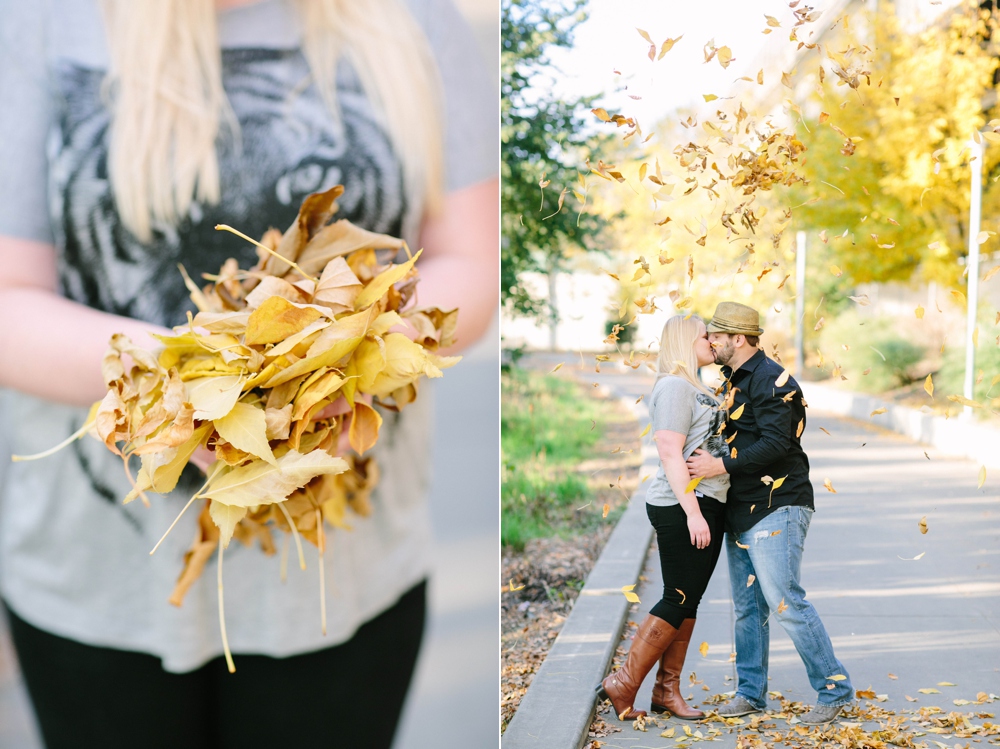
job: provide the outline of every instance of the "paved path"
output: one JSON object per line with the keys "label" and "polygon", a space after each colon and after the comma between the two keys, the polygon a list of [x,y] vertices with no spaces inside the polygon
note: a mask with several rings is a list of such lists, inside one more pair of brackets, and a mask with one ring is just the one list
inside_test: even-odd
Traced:
{"label": "paved path", "polygon": [[[983,489],[976,489],[978,464],[952,458],[867,423],[810,412],[803,443],[810,459],[817,507],[807,541],[802,570],[802,583],[830,633],[837,655],[850,672],[855,689],[869,688],[890,698],[879,706],[893,711],[934,705],[946,711],[978,708],[954,706],[955,699],[975,700],[978,692],[1000,694],[1000,476],[991,475]],[[685,690],[698,703],[708,696],[733,690],[732,619],[727,565],[724,552],[701,606],[683,679],[693,670],[702,683]],[[780,626],[771,626],[770,688],[791,700],[811,704],[815,698],[793,645]],[[596,376],[592,365],[578,376],[636,397],[650,390],[653,380],[647,372],[625,373],[614,367]],[[605,747],[674,747],[677,741],[658,737],[661,729],[640,733],[608,712],[601,716],[624,730],[602,739]],[[654,542],[644,578],[637,589],[642,603],[629,618],[639,622],[663,591]],[[649,704],[653,677],[649,675],[635,702],[640,708]],[[552,366],[559,361],[579,364],[579,356],[553,357]],[[723,735],[723,746],[736,746],[736,733]],[[922,536],[917,523],[926,515],[929,532]],[[696,651],[701,641],[710,644],[707,658]],[[836,494],[823,489],[824,478],[830,478]],[[937,688],[941,694],[919,694],[920,688]],[[999,702],[978,709],[996,713]],[[679,720],[661,721],[664,727],[683,724]],[[955,687],[938,686],[939,681],[955,683]],[[903,561],[924,553],[918,561]]]}

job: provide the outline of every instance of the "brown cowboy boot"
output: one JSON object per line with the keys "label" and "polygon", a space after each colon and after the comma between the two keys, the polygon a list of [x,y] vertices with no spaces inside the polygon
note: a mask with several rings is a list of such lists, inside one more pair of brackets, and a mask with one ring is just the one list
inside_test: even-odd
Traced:
{"label": "brown cowboy boot", "polygon": [[651,713],[669,713],[681,720],[698,720],[705,716],[704,712],[690,707],[681,695],[679,683],[691,635],[695,622],[693,617],[684,620],[673,641],[662,656],[651,700]]}
{"label": "brown cowboy boot", "polygon": [[599,698],[610,699],[619,718],[629,720],[646,715],[646,711],[638,711],[633,708],[636,694],[644,678],[670,645],[678,631],[668,623],[649,613],[636,633],[622,668],[606,677],[597,689]]}

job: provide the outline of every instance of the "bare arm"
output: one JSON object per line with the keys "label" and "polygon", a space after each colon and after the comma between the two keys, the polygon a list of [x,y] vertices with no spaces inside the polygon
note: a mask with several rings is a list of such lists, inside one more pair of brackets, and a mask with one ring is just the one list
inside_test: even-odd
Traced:
{"label": "bare arm", "polygon": [[474,344],[487,329],[498,307],[499,289],[499,180],[493,179],[448,193],[445,199],[444,209],[440,215],[426,221],[421,232],[420,245],[426,252],[417,263],[421,278],[417,293],[420,306],[435,306],[445,309],[459,308],[456,345],[441,353],[453,354]]}
{"label": "bare arm", "polygon": [[52,245],[0,235],[0,320],[5,321],[0,330],[0,386],[70,405],[86,406],[102,398],[106,390],[101,374],[101,361],[113,333],[124,333],[142,348],[154,349],[158,344],[148,332],[169,332],[151,324],[98,311],[64,298],[58,294],[55,250]]}
{"label": "bare arm", "polygon": [[692,544],[701,550],[710,544],[711,537],[708,525],[701,512],[698,500],[693,491],[685,491],[689,482],[688,470],[683,457],[683,450],[687,435],[669,430],[657,430],[654,434],[658,454],[666,476],[674,495],[678,497],[681,507],[686,512]]}

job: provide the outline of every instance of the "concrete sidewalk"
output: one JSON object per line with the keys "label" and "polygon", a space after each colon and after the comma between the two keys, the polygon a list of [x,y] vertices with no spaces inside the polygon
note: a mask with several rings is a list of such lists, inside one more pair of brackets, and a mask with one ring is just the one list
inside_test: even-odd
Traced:
{"label": "concrete sidewalk", "polygon": [[[803,586],[823,619],[838,656],[848,669],[855,689],[869,689],[889,697],[879,708],[896,711],[936,705],[944,711],[997,711],[998,704],[955,706],[954,700],[976,700],[977,692],[1000,694],[1000,480],[993,475],[982,489],[976,489],[978,464],[947,458],[920,444],[861,422],[811,413],[803,443],[810,458],[817,507],[806,544],[802,573]],[[732,652],[732,618],[727,565],[724,553],[700,608],[683,682],[694,703],[735,688]],[[770,687],[789,700],[812,704],[815,698],[798,655],[781,626],[771,626]],[[676,747],[677,740],[658,736],[664,728],[684,725],[680,720],[661,720],[646,733],[634,731],[631,722],[619,722],[609,711],[601,716],[623,731],[601,739],[603,747]],[[643,604],[630,617],[638,622],[663,592],[659,566],[654,553],[638,591]],[[654,674],[648,676],[635,702],[641,708],[649,704]],[[724,729],[717,741],[736,747],[738,730]],[[917,525],[925,514],[929,531],[922,536]],[[701,642],[709,643],[707,658],[697,652]],[[830,493],[821,486],[828,477],[837,493]],[[701,683],[692,685],[689,676],[693,670]],[[939,695],[918,692],[926,688],[939,689]],[[949,741],[948,733],[927,738]],[[786,731],[785,721],[777,720],[776,729]]]}

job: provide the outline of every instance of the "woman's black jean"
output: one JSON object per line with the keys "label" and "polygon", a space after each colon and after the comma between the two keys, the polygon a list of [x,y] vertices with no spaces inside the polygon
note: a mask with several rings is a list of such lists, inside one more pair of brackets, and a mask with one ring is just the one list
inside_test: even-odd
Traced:
{"label": "woman's black jean", "polygon": [[221,656],[192,672],[177,674],[164,671],[158,658],[147,654],[86,645],[39,630],[8,611],[13,640],[47,749],[118,748],[248,749],[299,746],[321,749],[332,747],[390,747],[413,672],[424,626],[426,587],[424,581],[403,595],[393,607],[361,626],[350,641],[318,651],[285,658],[236,653],[237,673],[229,674]]}
{"label": "woman's black jean", "polygon": [[706,496],[698,498],[700,508],[710,530],[711,540],[709,546],[700,550],[691,543],[686,514],[680,505],[662,506],[647,504],[647,515],[656,532],[664,589],[663,598],[651,608],[651,614],[665,621],[675,628],[679,628],[684,619],[696,617],[698,606],[717,563],[723,543],[725,504]]}

